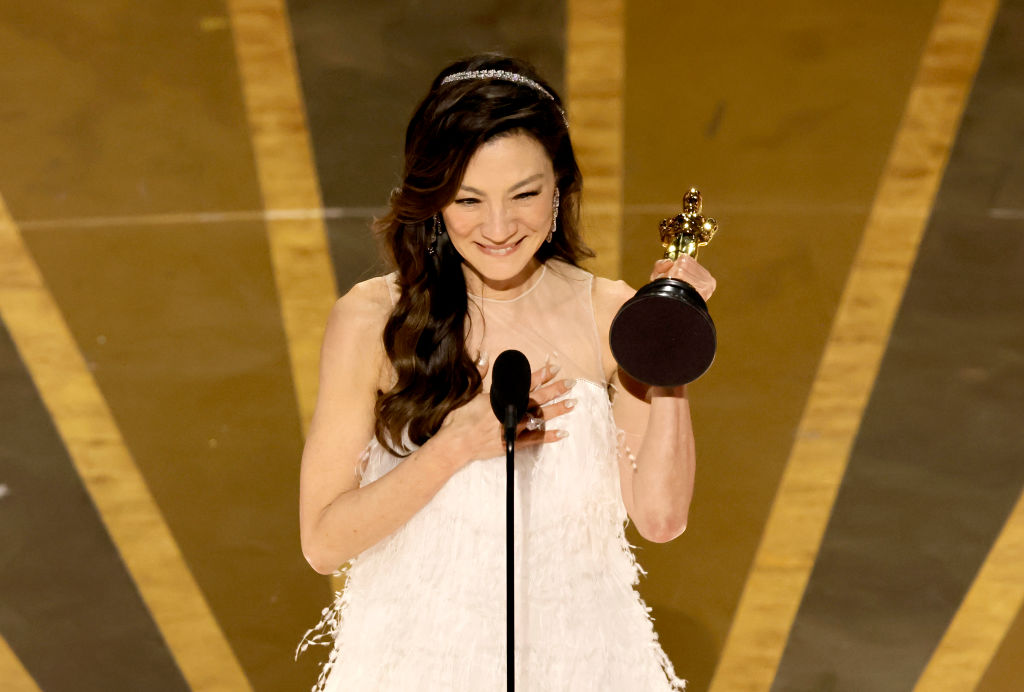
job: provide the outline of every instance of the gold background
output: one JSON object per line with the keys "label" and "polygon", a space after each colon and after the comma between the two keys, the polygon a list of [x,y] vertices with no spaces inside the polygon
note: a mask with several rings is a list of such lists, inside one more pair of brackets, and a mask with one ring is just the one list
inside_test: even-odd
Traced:
{"label": "gold background", "polygon": [[[468,49],[502,48],[531,57],[563,90],[585,179],[585,220],[595,271],[642,285],[658,252],[657,221],[678,212],[682,191],[696,184],[721,231],[700,257],[720,282],[711,305],[721,344],[715,366],[691,388],[699,463],[688,532],[668,545],[652,545],[629,533],[648,575],[641,585],[667,653],[694,690],[768,690],[779,672],[812,664],[783,655],[836,498],[998,7],[986,1],[709,3],[602,0],[506,7],[453,2],[451,8],[205,0],[140,5],[114,0],[72,6],[16,0],[0,9],[2,84],[0,190],[0,316],[12,348],[0,351],[6,390],[40,403],[40,415],[12,409],[0,423],[0,507],[44,506],[55,496],[21,497],[20,474],[41,466],[20,450],[51,441],[67,456],[39,486],[79,483],[80,500],[57,526],[10,521],[8,566],[39,562],[39,574],[70,570],[66,583],[34,581],[9,566],[0,614],[0,680],[11,690],[92,689],[73,666],[108,656],[106,635],[121,628],[182,675],[159,683],[173,690],[297,689],[313,684],[316,652],[291,663],[294,646],[328,599],[330,583],[307,568],[299,552],[296,508],[299,453],[313,400],[322,323],[337,292],[373,271],[373,244],[365,227],[398,171],[399,128],[437,66]],[[1015,651],[1023,644],[1024,514],[1018,501],[965,590],[945,599],[952,614],[915,679],[919,689],[1008,690],[1024,673]],[[60,639],[72,663],[47,647],[47,627],[15,618],[19,598],[37,612],[83,613],[94,578],[74,578],[95,555],[95,584],[116,573],[128,576],[124,615]],[[323,84],[393,100],[375,133],[359,101],[319,96]],[[402,47],[386,32],[420,13],[434,22],[418,43]],[[80,529],[110,542],[64,563]],[[1024,27],[1019,3],[1003,3],[1005,27]],[[316,30],[321,19],[345,15],[345,35]],[[149,664],[122,660],[126,680]]]}

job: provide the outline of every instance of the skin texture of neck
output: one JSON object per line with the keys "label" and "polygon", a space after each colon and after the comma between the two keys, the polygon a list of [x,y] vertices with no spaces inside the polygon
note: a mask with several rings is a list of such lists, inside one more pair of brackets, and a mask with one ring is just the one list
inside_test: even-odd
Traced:
{"label": "skin texture of neck", "polygon": [[482,298],[494,300],[511,300],[518,297],[530,289],[539,278],[542,263],[534,257],[518,275],[507,280],[501,281],[490,279],[480,274],[464,261],[462,268],[469,293]]}

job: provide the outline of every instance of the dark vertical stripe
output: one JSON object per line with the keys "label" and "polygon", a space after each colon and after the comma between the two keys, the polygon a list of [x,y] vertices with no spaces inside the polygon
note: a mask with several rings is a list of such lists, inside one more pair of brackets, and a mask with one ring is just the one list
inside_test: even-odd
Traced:
{"label": "dark vertical stripe", "polygon": [[[683,190],[691,184],[703,189],[706,213],[720,220],[721,232],[699,257],[719,281],[709,307],[718,327],[719,347],[713,368],[692,387],[697,456],[696,485],[688,532],[668,545],[646,546],[640,558],[649,575],[639,586],[657,618],[656,627],[668,654],[695,692],[706,690],[716,675],[715,689],[730,692],[761,678],[767,688],[783,642],[770,631],[767,643],[756,634],[765,615],[741,596],[753,586],[752,600],[786,609],[790,588],[775,591],[771,561],[753,563],[810,394],[821,384],[815,377],[857,248],[933,22],[938,2],[807,3],[793,0],[765,3],[721,3],[667,3],[662,0],[632,0],[626,9],[625,208],[622,261],[624,278],[635,285],[645,283],[659,251],[658,220],[678,212]],[[771,623],[785,633],[789,622]],[[793,564],[782,569],[793,577]]]}
{"label": "dark vertical stripe", "polygon": [[183,691],[187,686],[89,498],[4,325],[0,324],[0,459],[0,523],[3,527],[0,553],[0,631],[37,684],[46,692],[129,690]]}
{"label": "dark vertical stripe", "polygon": [[221,223],[216,224],[31,231],[23,235],[88,362],[132,453],[187,562],[255,690],[293,689],[310,679],[311,665],[296,666],[291,660],[296,642],[315,619],[328,594],[324,582],[303,560],[298,538],[298,474],[302,440],[264,227],[259,223]]}
{"label": "dark vertical stripe", "polygon": [[18,220],[259,209],[260,201],[228,22],[211,21],[224,16],[223,0],[179,0],[175,2],[136,3],[125,0],[97,0],[76,4],[27,0],[5,0],[0,4],[3,50],[1,80],[0,127],[0,185],[12,216]]}
{"label": "dark vertical stripe", "polygon": [[[324,204],[328,207],[385,207],[389,192],[400,180],[405,126],[419,100],[424,96],[433,76],[449,61],[481,51],[500,51],[532,61],[558,90],[563,84],[565,13],[563,3],[534,0],[511,4],[497,1],[446,0],[442,2],[338,3],[292,0],[289,6],[302,85]],[[371,213],[360,218],[329,222],[329,237],[340,292],[379,269],[378,251],[369,229]]]}
{"label": "dark vertical stripe", "polygon": [[1024,397],[1024,224],[1021,191],[1007,189],[1024,149],[1024,56],[1019,47],[1024,30],[1024,1],[1012,0],[1001,8],[930,220],[828,530],[773,688],[777,690],[910,690],[957,609],[1024,485],[1024,440],[1019,433]]}
{"label": "dark vertical stripe", "polygon": [[[15,0],[0,4],[4,48],[19,60],[4,60],[0,139],[0,189],[17,220],[56,220],[46,231],[27,224],[24,236],[85,358],[94,364],[96,380],[205,598],[256,690],[296,689],[313,678],[311,664],[291,662],[294,646],[327,598],[325,583],[303,561],[298,543],[297,482],[302,439],[263,223],[152,225],[127,223],[116,228],[61,226],[60,219],[167,213],[255,211],[262,205],[227,13],[222,0],[186,0],[154,4],[109,0],[75,4]],[[63,651],[54,647],[48,666],[62,669]],[[101,656],[86,637],[78,644],[83,654]],[[66,598],[87,598],[70,583]],[[134,670],[134,660],[124,656],[120,665]],[[148,689],[146,685],[126,685],[119,689]],[[74,573],[76,566],[50,562]]]}

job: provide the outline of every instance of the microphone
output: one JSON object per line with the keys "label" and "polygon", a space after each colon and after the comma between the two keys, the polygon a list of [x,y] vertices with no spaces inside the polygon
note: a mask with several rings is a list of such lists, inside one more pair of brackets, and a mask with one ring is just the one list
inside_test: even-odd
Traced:
{"label": "microphone", "polygon": [[493,365],[490,401],[493,412],[504,427],[506,444],[515,439],[515,427],[527,411],[529,400],[529,390],[531,379],[531,373],[529,361],[524,354],[517,350],[505,350],[497,357]]}

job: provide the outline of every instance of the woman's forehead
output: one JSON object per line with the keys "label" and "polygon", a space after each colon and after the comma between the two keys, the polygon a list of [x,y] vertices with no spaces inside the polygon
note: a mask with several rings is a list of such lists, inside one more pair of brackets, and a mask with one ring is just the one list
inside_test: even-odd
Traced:
{"label": "woman's forehead", "polygon": [[474,185],[472,181],[499,183],[504,182],[515,182],[537,174],[554,174],[551,160],[543,146],[536,138],[524,133],[514,133],[493,138],[482,144],[472,155],[467,165],[462,184]]}

